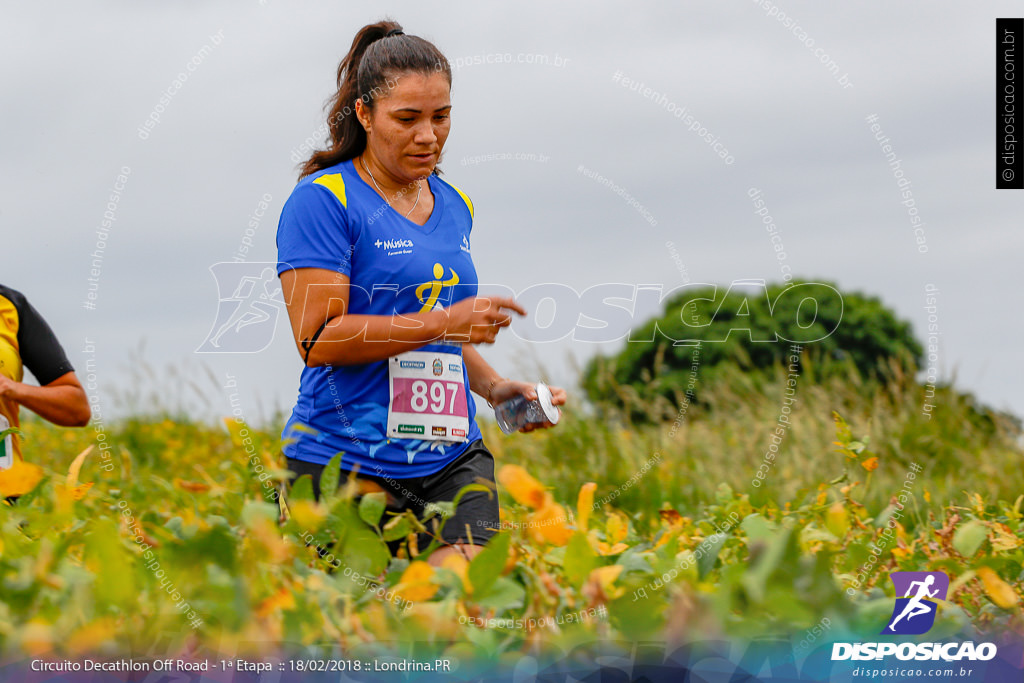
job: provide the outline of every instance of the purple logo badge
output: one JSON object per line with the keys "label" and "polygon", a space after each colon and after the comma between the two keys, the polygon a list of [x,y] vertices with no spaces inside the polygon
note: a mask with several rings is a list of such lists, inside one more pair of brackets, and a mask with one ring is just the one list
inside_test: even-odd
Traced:
{"label": "purple logo badge", "polygon": [[945,600],[949,589],[949,577],[942,572],[893,572],[890,576],[896,592],[896,603],[889,623],[881,633],[886,634],[917,635],[923,634],[932,628],[937,610],[937,600]]}

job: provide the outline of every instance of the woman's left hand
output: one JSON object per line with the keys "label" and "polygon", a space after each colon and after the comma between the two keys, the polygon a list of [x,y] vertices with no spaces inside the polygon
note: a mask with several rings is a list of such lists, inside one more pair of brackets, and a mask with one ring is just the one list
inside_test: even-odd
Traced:
{"label": "woman's left hand", "polygon": [[[532,383],[510,380],[505,380],[495,384],[491,394],[491,402],[494,406],[519,394],[532,401],[537,399],[536,384]],[[567,398],[567,393],[563,388],[548,385],[552,395],[552,404],[556,406],[565,405]],[[554,427],[556,425],[549,422],[542,423],[527,423],[517,431],[524,433],[539,429]]]}

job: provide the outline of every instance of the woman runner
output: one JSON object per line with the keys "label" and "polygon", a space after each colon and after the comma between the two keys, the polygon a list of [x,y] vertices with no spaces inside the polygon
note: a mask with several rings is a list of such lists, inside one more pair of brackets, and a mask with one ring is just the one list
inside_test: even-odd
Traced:
{"label": "woman runner", "polygon": [[[338,87],[329,115],[330,149],[313,154],[303,167],[299,182],[284,206],[277,231],[278,267],[296,345],[304,361],[298,400],[283,433],[288,468],[298,476],[311,473],[317,499],[322,468],[340,451],[342,469],[385,489],[390,511],[410,509],[420,516],[432,502],[451,501],[463,486],[482,480],[494,484],[494,460],[481,438],[470,389],[494,405],[517,395],[536,399],[535,384],[503,378],[480,355],[474,345],[494,342],[499,330],[511,323],[510,311],[525,316],[525,310],[510,297],[477,297],[478,280],[469,249],[474,209],[468,196],[439,177],[438,164],[450,127],[452,73],[448,60],[431,42],[404,33],[399,23],[384,21],[361,28],[338,69]],[[473,491],[464,496],[441,530],[443,546],[430,555],[429,562],[439,565],[447,555],[458,552],[472,559],[500,525],[494,492]],[[564,405],[567,392],[551,386],[553,405]],[[528,424],[521,432],[552,425]],[[420,551],[430,538],[420,534]]]}

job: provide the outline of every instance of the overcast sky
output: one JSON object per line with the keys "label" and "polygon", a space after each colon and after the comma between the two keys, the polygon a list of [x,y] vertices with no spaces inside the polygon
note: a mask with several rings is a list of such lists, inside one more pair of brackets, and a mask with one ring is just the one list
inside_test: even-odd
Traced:
{"label": "overcast sky", "polygon": [[[880,298],[925,337],[927,284],[937,289],[938,373],[992,406],[1023,415],[1020,297],[1011,280],[1022,261],[1024,192],[994,189],[994,17],[1020,15],[1020,3],[845,3],[738,1],[727,3],[344,3],[267,1],[242,3],[3,2],[0,49],[5,67],[1,92],[0,220],[6,261],[1,282],[24,292],[55,328],[81,375],[90,356],[107,411],[124,411],[131,396],[161,395],[168,404],[183,401],[204,417],[229,413],[227,376],[234,376],[247,418],[254,421],[294,405],[301,366],[282,308],[270,346],[257,353],[199,354],[224,299],[210,266],[234,257],[263,196],[269,206],[252,231],[248,262],[276,262],[276,218],[297,177],[294,151],[321,125],[338,64],[359,27],[390,15],[410,32],[434,41],[454,65],[452,128],[442,165],[446,178],[471,196],[476,206],[472,251],[481,282],[501,284],[517,292],[537,283],[560,282],[580,292],[600,283],[655,284],[667,291],[686,282],[781,281],[783,264],[798,278],[826,280]],[[554,383],[573,386],[575,364],[623,343],[537,342],[535,318],[506,330],[482,353],[504,375],[537,380],[539,361]],[[897,179],[867,120],[869,114],[888,138],[923,223],[927,252],[921,253]],[[781,262],[748,194],[759,188],[787,255]],[[119,198],[102,246],[100,275],[90,274],[104,215],[115,191]],[[641,297],[634,315],[638,324],[658,311],[655,299]],[[732,160],[727,164],[680,112],[682,108]],[[91,276],[95,308],[86,310]]]}

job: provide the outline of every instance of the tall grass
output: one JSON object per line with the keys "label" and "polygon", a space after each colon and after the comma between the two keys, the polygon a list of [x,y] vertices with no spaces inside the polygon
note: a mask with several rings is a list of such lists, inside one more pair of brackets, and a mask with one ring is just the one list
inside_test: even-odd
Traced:
{"label": "tall grass", "polygon": [[[667,505],[687,515],[714,501],[720,485],[750,494],[752,502],[793,501],[813,493],[821,482],[832,481],[849,468],[849,481],[859,481],[866,504],[883,505],[901,489],[913,462],[926,468],[917,482],[938,503],[964,503],[964,491],[983,491],[993,499],[1013,501],[1024,489],[1018,474],[1024,454],[1019,423],[1011,417],[990,413],[950,386],[939,386],[928,400],[935,408],[925,413],[926,389],[892,363],[886,371],[886,382],[865,381],[850,362],[822,373],[805,357],[789,419],[778,453],[759,488],[752,483],[767,454],[782,412],[787,369],[778,363],[769,374],[749,373],[733,367],[715,368],[714,383],[699,385],[700,403],[688,403],[683,389],[677,390],[675,403],[658,398],[646,406],[647,421],[629,420],[636,404],[619,410],[604,405],[597,418],[570,404],[561,423],[554,429],[502,438],[495,428],[488,431],[486,440],[500,460],[518,463],[543,474],[543,481],[554,482],[559,496],[569,500],[583,481],[598,483],[597,500],[618,492],[613,504],[640,517]],[[879,467],[871,473],[836,450],[833,411],[838,412],[878,459]],[[655,392],[620,386],[620,396],[651,395]],[[632,479],[656,454],[661,458],[645,475]]]}

